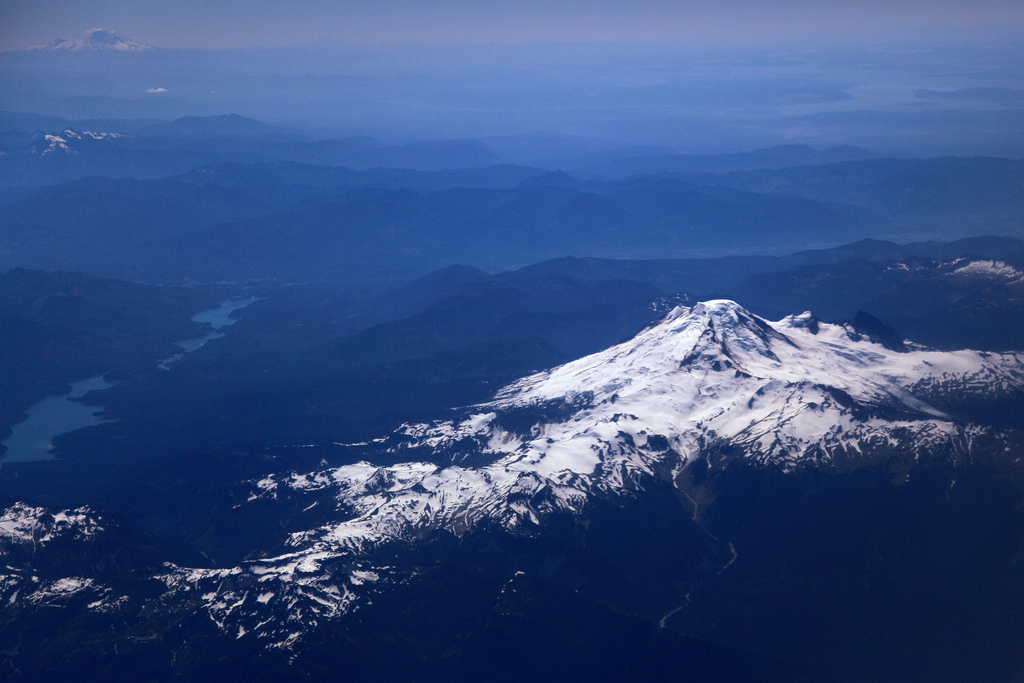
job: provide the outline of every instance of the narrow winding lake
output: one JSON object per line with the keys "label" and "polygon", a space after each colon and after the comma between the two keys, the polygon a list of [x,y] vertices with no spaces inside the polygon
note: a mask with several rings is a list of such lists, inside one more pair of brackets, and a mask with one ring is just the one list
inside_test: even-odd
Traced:
{"label": "narrow winding lake", "polygon": [[259,300],[259,297],[251,297],[247,299],[223,301],[215,307],[201,312],[192,317],[192,321],[210,325],[212,330],[202,337],[177,342],[177,345],[183,348],[185,353],[195,351],[209,341],[224,336],[219,330],[223,327],[236,323],[236,319],[231,317],[231,313],[246,307]]}
{"label": "narrow winding lake", "polygon": [[[8,450],[0,461],[0,465],[17,462],[26,462],[53,459],[53,439],[60,435],[86,427],[98,425],[110,421],[99,417],[104,408],[86,406],[77,400],[92,391],[98,391],[114,386],[98,376],[72,383],[69,394],[48,397],[31,406],[26,412],[28,418],[12,427],[12,434],[3,444]],[[195,351],[206,343],[224,335],[218,330],[237,321],[230,314],[259,300],[259,296],[246,299],[224,301],[212,308],[201,312],[192,317],[193,321],[209,325],[213,329],[202,337],[177,342],[184,352],[161,363],[159,367],[166,369],[185,354]]]}

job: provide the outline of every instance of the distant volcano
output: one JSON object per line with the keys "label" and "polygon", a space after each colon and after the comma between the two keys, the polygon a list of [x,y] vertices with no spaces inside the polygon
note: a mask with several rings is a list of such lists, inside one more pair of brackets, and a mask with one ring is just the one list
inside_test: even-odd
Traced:
{"label": "distant volcano", "polygon": [[58,39],[48,44],[30,47],[31,50],[57,51],[81,51],[86,50],[90,51],[99,50],[121,51],[132,52],[152,49],[148,46],[134,41],[114,31],[99,28],[95,28],[87,31],[77,38],[72,40]]}

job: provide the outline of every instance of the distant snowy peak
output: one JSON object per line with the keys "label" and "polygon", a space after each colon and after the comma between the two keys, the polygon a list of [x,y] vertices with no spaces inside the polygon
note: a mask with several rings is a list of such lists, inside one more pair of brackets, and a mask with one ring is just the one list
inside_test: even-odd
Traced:
{"label": "distant snowy peak", "polygon": [[1017,287],[1024,285],[1024,272],[1005,260],[999,259],[986,259],[970,257],[961,257],[950,260],[938,261],[927,259],[917,259],[895,262],[887,267],[886,271],[902,271],[909,275],[948,278],[957,283],[979,283],[1003,285]]}
{"label": "distant snowy peak", "polygon": [[990,259],[984,260],[965,259],[958,259],[950,264],[957,267],[949,274],[954,276],[980,278],[996,282],[1001,282],[1007,284],[1019,284],[1024,283],[1024,273],[1003,261]]}
{"label": "distant snowy peak", "polygon": [[54,51],[109,51],[132,52],[142,51],[152,49],[148,46],[134,41],[114,31],[98,28],[88,30],[79,37],[71,40],[59,39],[44,45],[32,46],[29,50]]}
{"label": "distant snowy peak", "polygon": [[125,134],[108,132],[78,131],[69,128],[64,130],[61,135],[70,140],[109,140],[127,137]]}

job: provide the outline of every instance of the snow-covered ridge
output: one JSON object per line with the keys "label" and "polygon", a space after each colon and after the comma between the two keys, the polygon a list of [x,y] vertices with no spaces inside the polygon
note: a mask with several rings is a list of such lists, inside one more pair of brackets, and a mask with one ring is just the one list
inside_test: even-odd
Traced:
{"label": "snow-covered ridge", "polygon": [[126,137],[125,134],[108,132],[78,131],[71,129],[65,129],[62,134],[65,138],[79,140],[87,138],[94,140],[101,140],[116,139]]}
{"label": "snow-covered ridge", "polygon": [[[926,386],[932,394],[946,386],[962,391],[976,383],[979,392],[997,383],[1007,391],[1024,391],[1024,362],[1019,355],[919,350],[898,353],[861,337],[849,327],[820,323],[809,313],[767,323],[731,301],[712,301],[677,309],[626,343],[521,380],[501,390],[493,402],[469,409],[462,420],[404,427],[398,448],[427,449],[434,463],[450,457],[448,467],[414,462],[385,467],[361,463],[323,472],[262,480],[254,497],[273,495],[279,485],[297,491],[335,489],[339,507],[352,516],[347,521],[294,535],[290,542],[298,548],[317,543],[356,550],[366,544],[408,535],[412,530],[433,527],[459,533],[485,520],[516,528],[552,510],[578,510],[595,491],[607,496],[651,477],[672,478],[719,443],[739,446],[747,459],[788,469],[826,464],[853,466],[898,451],[909,453],[948,452],[966,454],[982,428],[957,423],[915,393],[915,386]],[[465,466],[467,453],[483,465]]]}
{"label": "snow-covered ridge", "polygon": [[928,277],[938,277],[951,279],[955,282],[962,284],[966,282],[983,282],[1006,285],[1019,285],[1024,283],[1024,272],[1004,260],[969,257],[964,256],[950,260],[939,261],[925,260],[915,260],[891,263],[885,268],[887,272],[896,271]]}
{"label": "snow-covered ridge", "polygon": [[104,530],[92,510],[87,507],[61,511],[51,513],[44,508],[32,506],[19,502],[4,510],[0,518],[0,550],[6,544],[15,544],[39,546],[54,540],[62,540],[79,541],[94,538]]}
{"label": "snow-covered ridge", "polygon": [[298,614],[323,617],[357,608],[359,588],[327,569],[363,556],[384,542],[413,542],[437,530],[459,535],[487,524],[516,533],[535,533],[547,514],[583,512],[591,499],[634,495],[658,480],[681,487],[686,466],[699,458],[715,459],[727,444],[734,457],[788,470],[810,467],[853,468],[885,457],[969,459],[977,444],[999,442],[1000,435],[980,426],[957,423],[914,392],[924,384],[932,396],[944,388],[984,391],[996,381],[1010,392],[1024,392],[1024,358],[1017,354],[890,350],[863,337],[850,327],[824,324],[808,313],[765,322],[731,301],[713,301],[678,308],[625,343],[509,385],[492,402],[467,409],[459,420],[405,426],[383,444],[394,453],[429,454],[429,461],[380,466],[365,462],[315,472],[266,477],[254,483],[249,502],[283,495],[311,497],[334,506],[338,521],[289,536],[293,553],[248,563],[232,570],[173,570],[167,581],[196,595],[200,590],[211,617],[220,623],[229,605],[234,617],[251,610],[253,619],[267,610],[266,602],[242,601],[237,586],[230,602],[218,593],[227,578],[244,586],[247,578]]}
{"label": "snow-covered ridge", "polygon": [[1024,282],[1024,273],[1001,260],[971,260],[961,265],[955,264],[959,266],[950,274],[954,276],[981,277],[998,281],[1003,281],[1007,284],[1013,284]]}
{"label": "snow-covered ridge", "polygon": [[128,136],[118,133],[83,131],[76,131],[72,129],[67,129],[59,134],[47,134],[33,144],[31,151],[43,157],[77,155],[79,151],[76,146],[82,147],[83,144],[93,144],[97,142],[111,141]]}

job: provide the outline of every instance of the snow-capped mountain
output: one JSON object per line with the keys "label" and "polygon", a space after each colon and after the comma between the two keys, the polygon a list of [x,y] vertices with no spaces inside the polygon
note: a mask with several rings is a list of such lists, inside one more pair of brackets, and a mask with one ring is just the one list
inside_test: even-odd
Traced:
{"label": "snow-capped mountain", "polygon": [[[598,353],[525,378],[502,389],[491,402],[463,409],[456,419],[407,426],[372,443],[348,445],[347,452],[368,460],[314,471],[265,476],[241,486],[235,510],[281,511],[292,518],[314,509],[322,523],[282,536],[280,550],[224,568],[189,567],[166,563],[149,571],[163,588],[142,599],[144,612],[212,621],[220,635],[272,650],[292,651],[326,623],[356,617],[398,590],[415,591],[427,561],[407,559],[449,539],[458,545],[489,534],[540,542],[565,520],[586,529],[599,509],[614,509],[616,517],[653,500],[659,517],[674,515],[691,527],[688,551],[702,554],[689,575],[724,573],[737,558],[737,549],[700,526],[715,493],[703,489],[695,473],[753,467],[793,477],[812,470],[837,475],[886,462],[898,463],[897,472],[932,463],[953,471],[977,458],[1019,449],[1019,435],[958,417],[957,408],[970,399],[1001,395],[1017,401],[1024,393],[1024,356],[970,351],[942,352],[906,345],[898,351],[876,342],[851,325],[823,324],[808,312],[769,323],[731,301],[715,300],[676,309],[629,340]],[[104,575],[38,574],[34,563],[3,576],[2,597],[37,604],[78,604],[88,611],[114,615],[130,598]],[[0,543],[28,549],[73,529],[89,530],[82,542],[100,544],[107,533],[89,509],[56,514],[21,504],[0,517]]]}
{"label": "snow-capped mountain", "polygon": [[[512,527],[535,522],[547,508],[580,509],[592,493],[629,490],[648,478],[676,479],[691,462],[719,453],[723,444],[746,460],[787,469],[811,466],[850,468],[898,453],[918,460],[938,453],[968,457],[971,441],[986,431],[983,427],[959,423],[943,412],[943,392],[1024,392],[1024,362],[1017,354],[888,350],[847,326],[819,323],[810,312],[769,324],[730,301],[712,301],[672,311],[665,319],[618,346],[519,381],[501,390],[493,402],[471,408],[461,420],[407,426],[387,443],[394,450],[427,455],[426,461],[380,468],[364,463],[321,472],[260,480],[255,495],[271,495],[282,486],[301,491],[333,487],[347,508],[359,513],[350,521],[295,537],[298,546],[312,537],[347,548],[402,534],[425,525],[457,530],[486,519]],[[522,503],[543,490],[542,506]]]}
{"label": "snow-capped mountain", "polygon": [[94,51],[98,50],[107,51],[133,52],[147,50],[151,47],[131,40],[121,34],[111,30],[99,28],[94,28],[87,31],[77,38],[68,40],[64,39],[58,39],[50,43],[31,47],[30,50],[53,51]]}
{"label": "snow-capped mountain", "polygon": [[[847,471],[888,458],[916,462],[969,460],[977,449],[1005,449],[996,430],[958,420],[946,412],[947,394],[1024,393],[1024,360],[1019,355],[932,351],[916,347],[901,353],[882,346],[847,326],[820,323],[810,312],[768,323],[730,301],[719,300],[677,309],[630,340],[599,353],[523,379],[501,390],[492,402],[467,409],[459,420],[404,426],[398,434],[361,447],[411,461],[384,467],[365,462],[313,472],[267,477],[255,482],[246,504],[285,496],[307,506],[331,505],[337,521],[289,536],[290,553],[220,570],[172,568],[162,577],[176,600],[191,599],[227,630],[250,629],[259,622],[269,640],[283,646],[300,637],[297,627],[357,609],[384,575],[395,581],[409,577],[400,569],[367,565],[375,550],[394,543],[413,543],[439,532],[458,536],[488,527],[525,535],[539,534],[552,514],[584,515],[594,501],[632,498],[666,483],[690,498],[695,521],[701,515],[688,484],[688,468],[700,461],[718,469],[736,460],[793,472],[808,467]],[[289,628],[269,615],[287,604]]]}

